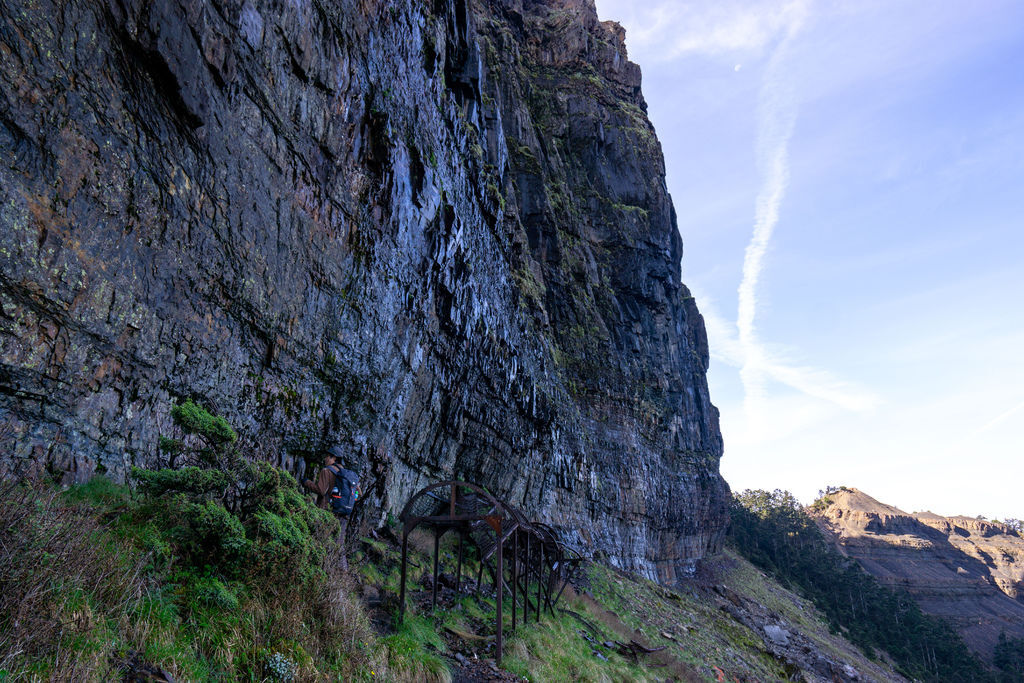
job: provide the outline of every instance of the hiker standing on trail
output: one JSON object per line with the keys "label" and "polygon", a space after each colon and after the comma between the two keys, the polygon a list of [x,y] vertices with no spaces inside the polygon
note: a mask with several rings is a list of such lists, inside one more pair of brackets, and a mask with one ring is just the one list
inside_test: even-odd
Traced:
{"label": "hiker standing on trail", "polygon": [[315,482],[307,479],[303,482],[304,486],[317,494],[317,506],[333,512],[338,519],[340,526],[339,542],[341,550],[341,564],[343,569],[347,570],[346,537],[347,526],[356,502],[360,498],[359,478],[356,473],[341,466],[345,453],[340,444],[335,444],[326,451],[324,458],[324,466],[318,474]]}

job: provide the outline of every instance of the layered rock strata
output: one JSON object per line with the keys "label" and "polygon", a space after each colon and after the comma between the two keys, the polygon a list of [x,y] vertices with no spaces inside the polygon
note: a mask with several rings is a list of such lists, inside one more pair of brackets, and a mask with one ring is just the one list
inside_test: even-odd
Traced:
{"label": "layered rock strata", "polygon": [[671,583],[722,539],[728,489],[717,470],[723,444],[705,378],[708,356],[703,320],[680,278],[681,243],[666,188],[660,147],[646,116],[638,66],[628,61],[620,26],[599,20],[591,0],[292,0],[159,0],[0,0],[0,418],[0,474],[82,480],[101,470],[121,480],[131,465],[154,465],[158,434],[171,432],[170,405],[191,396],[230,419],[253,454],[295,471],[325,441],[345,442],[359,462],[372,445],[391,453],[381,510],[395,510],[417,487],[454,476],[484,484],[620,566]]}
{"label": "layered rock strata", "polygon": [[911,514],[879,502],[857,489],[846,489],[829,495],[830,503],[815,515],[820,524],[844,554],[855,559],[869,573],[889,585],[905,588],[917,601],[924,612],[949,619],[970,647],[985,659],[990,659],[1001,632],[1013,637],[1024,638],[1024,541],[1017,532],[1003,524],[966,517],[942,517],[929,512]]}

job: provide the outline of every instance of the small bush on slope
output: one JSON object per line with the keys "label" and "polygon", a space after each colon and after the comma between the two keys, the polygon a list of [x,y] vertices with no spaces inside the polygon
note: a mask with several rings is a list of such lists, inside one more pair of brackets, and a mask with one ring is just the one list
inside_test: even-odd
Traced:
{"label": "small bush on slope", "polygon": [[175,442],[175,459],[180,466],[153,471],[133,467],[132,476],[143,496],[137,510],[143,522],[153,519],[164,541],[171,543],[183,569],[205,579],[229,580],[260,579],[263,592],[271,595],[285,590],[295,593],[324,583],[323,561],[338,529],[337,520],[328,512],[318,508],[300,493],[294,477],[264,462],[246,460],[240,455],[235,432],[227,422],[189,400],[171,410],[175,424],[194,442],[190,451],[188,442],[163,438],[160,443]]}
{"label": "small bush on slope", "polygon": [[62,494],[9,485],[0,490],[0,648],[0,678],[51,680],[101,681],[119,677],[119,669],[132,658],[165,669],[184,680],[239,679],[274,680],[268,665],[292,662],[297,680],[374,679],[388,673],[385,650],[373,633],[359,603],[352,597],[353,582],[337,569],[336,547],[326,549],[317,574],[305,582],[268,583],[265,567],[256,565],[250,573],[236,566],[226,573],[216,564],[198,566],[172,532],[174,527],[163,506],[101,478]]}
{"label": "small bush on slope", "polygon": [[267,464],[241,458],[231,425],[189,401],[171,411],[175,421],[186,435],[184,440],[161,439],[161,448],[173,450],[175,467],[154,471],[133,469],[137,492],[99,478],[64,495],[10,486],[3,490],[0,511],[0,671],[20,677],[103,680],[123,663],[139,660],[167,668],[186,679],[292,677],[320,679],[326,676],[374,676],[385,671],[385,654],[350,592],[351,579],[338,571],[337,520],[305,499],[292,476]]}

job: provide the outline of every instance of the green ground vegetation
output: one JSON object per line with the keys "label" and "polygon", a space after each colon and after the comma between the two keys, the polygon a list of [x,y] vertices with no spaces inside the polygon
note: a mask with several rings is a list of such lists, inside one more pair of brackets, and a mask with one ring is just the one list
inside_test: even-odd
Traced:
{"label": "green ground vegetation", "polygon": [[133,471],[135,490],[100,477],[64,491],[7,484],[0,494],[0,677],[12,680],[108,680],[119,677],[136,661],[159,667],[184,680],[321,680],[325,678],[366,679],[388,672],[388,646],[377,639],[352,592],[355,584],[338,569],[337,520],[302,496],[291,474],[239,456],[235,431],[223,420],[190,401],[175,407],[171,414],[183,436],[160,441],[174,467]]}
{"label": "green ground vegetation", "polygon": [[168,670],[179,680],[315,680],[358,677],[363,672],[388,670],[386,646],[378,642],[353,592],[354,583],[336,569],[338,560],[329,531],[323,538],[315,536],[332,522],[300,497],[293,481],[279,474],[279,485],[265,488],[266,496],[247,516],[237,516],[211,500],[199,503],[189,500],[190,494],[133,491],[101,477],[63,492],[8,485],[0,494],[0,554],[0,671],[10,680],[109,680],[119,678],[133,660]]}
{"label": "green ground vegetation", "polygon": [[[132,659],[165,669],[181,680],[329,680],[450,681],[466,660],[481,668],[494,659],[496,594],[485,570],[481,593],[471,590],[480,564],[471,550],[464,555],[462,592],[442,591],[436,608],[431,608],[429,572],[433,538],[417,531],[411,536],[406,617],[399,622],[400,554],[395,523],[350,541],[350,574],[341,573],[330,533],[321,540],[321,513],[298,496],[295,482],[283,473],[234,511],[220,501],[220,481],[197,465],[183,481],[154,473],[134,490],[100,478],[62,492],[9,485],[0,494],[0,550],[0,668],[10,680],[105,680],[118,677]],[[724,612],[708,586],[723,584],[776,613],[837,658],[858,662],[852,647],[830,633],[820,616],[738,556],[729,552],[705,564],[708,575],[681,592],[596,564],[589,565],[574,590],[570,588],[556,609],[511,630],[511,599],[505,594],[505,674],[532,681],[788,680],[792,673],[766,650],[760,636]],[[440,568],[446,586],[452,586],[457,554],[452,536],[441,539]],[[619,653],[614,643],[635,640],[666,650],[634,660]]]}
{"label": "green ground vegetation", "polygon": [[[730,550],[704,564],[701,575],[688,582],[685,590],[675,590],[596,563],[588,564],[573,588],[569,588],[553,613],[545,611],[538,622],[533,612],[528,622],[511,631],[511,600],[506,592],[504,606],[506,637],[502,668],[529,681],[640,681],[799,680],[800,674],[768,651],[762,636],[720,609],[723,600],[713,588],[726,585],[804,634],[822,653],[855,666],[870,677],[893,676],[883,664],[869,662],[860,650],[830,631],[823,615]],[[478,596],[470,588],[479,564],[473,554],[468,552],[463,565],[463,594],[442,593],[437,608],[431,609],[429,573],[433,537],[416,531],[410,538],[410,552],[407,615],[397,634],[384,637],[404,659],[401,666],[430,672],[434,681],[458,671],[457,653],[475,661],[493,658],[495,594],[485,572],[483,591]],[[383,534],[378,538],[363,537],[353,557],[353,570],[379,597],[386,617],[392,620],[397,612],[400,564],[396,538],[386,542]],[[457,553],[453,538],[446,536],[440,545],[440,571],[449,587],[454,580]],[[633,659],[619,653],[617,644],[635,640],[653,648],[664,646],[665,650]]]}
{"label": "green ground vegetation", "polygon": [[[383,638],[392,656],[391,666],[420,672],[424,680],[448,681],[458,664],[455,652],[474,662],[493,661],[496,629],[496,595],[488,570],[484,571],[481,592],[474,591],[480,561],[467,548],[462,569],[462,592],[442,591],[437,607],[432,607],[429,579],[433,537],[417,530],[410,537],[406,612],[403,620],[397,621],[400,580],[400,554],[392,536],[392,542],[362,537],[353,556],[353,569],[366,587],[379,594],[384,615],[396,623],[395,632]],[[622,637],[590,614],[582,599],[574,595],[564,598],[554,612],[545,611],[538,622],[535,611],[524,625],[520,605],[516,631],[511,630],[513,605],[507,590],[503,602],[505,633],[503,669],[529,681],[665,680],[663,671],[649,670],[601,644]],[[449,586],[455,579],[457,556],[455,540],[450,534],[441,540],[438,568]]]}
{"label": "green ground vegetation", "polygon": [[[179,434],[162,440],[167,468],[133,471],[131,488],[100,477],[65,490],[6,483],[0,491],[0,680],[111,680],[142,664],[166,670],[179,680],[325,681],[451,681],[457,673],[487,673],[495,658],[497,594],[485,568],[481,591],[472,590],[481,564],[473,550],[465,552],[460,590],[454,590],[457,550],[451,533],[440,542],[441,590],[436,608],[432,604],[429,570],[434,539],[420,530],[411,534],[406,610],[399,620],[400,567],[399,532],[395,520],[349,539],[349,572],[341,571],[335,518],[312,505],[290,474],[239,456],[238,437],[230,425],[191,401],[171,412]],[[822,616],[731,551],[704,564],[704,574],[680,592],[592,563],[554,609],[535,617],[511,630],[512,600],[504,592],[504,676],[533,681],[787,680],[796,674],[767,650],[761,636],[724,611],[717,587],[724,585],[773,612],[835,657],[871,668],[848,643],[830,634]],[[632,640],[665,650],[637,657],[624,656],[617,645]],[[1020,665],[1020,643],[1007,641],[1002,650],[1007,672]],[[930,661],[946,662],[937,650]]]}
{"label": "green ground vegetation", "polygon": [[997,670],[997,677],[1000,683],[1007,683],[1024,680],[1024,639],[1006,637],[1005,633],[1001,633],[994,651],[994,663]]}

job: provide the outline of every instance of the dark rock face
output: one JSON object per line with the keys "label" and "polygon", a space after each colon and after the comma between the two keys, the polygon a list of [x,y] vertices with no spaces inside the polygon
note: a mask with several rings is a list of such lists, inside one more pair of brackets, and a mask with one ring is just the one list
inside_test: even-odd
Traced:
{"label": "dark rock face", "polygon": [[382,509],[396,509],[413,490],[434,479],[456,477],[482,483],[622,566],[668,582],[721,541],[729,490],[717,471],[723,444],[704,376],[709,361],[703,322],[678,273],[682,247],[666,188],[660,148],[645,114],[638,67],[627,60],[620,26],[599,22],[590,0],[336,0],[100,1],[0,0],[0,422],[0,475],[86,478],[99,469],[122,479],[131,465],[155,463],[157,435],[170,430],[169,407],[188,396],[229,417],[257,456],[296,471],[312,450],[328,440],[347,443],[358,461],[376,443],[392,454]]}
{"label": "dark rock face", "polygon": [[815,514],[819,524],[841,552],[853,558],[868,572],[884,583],[906,589],[915,599],[923,611],[949,620],[971,648],[983,659],[990,661],[1001,632],[1018,639],[1024,636],[1024,539],[1006,525],[967,517],[946,518],[932,513],[908,513],[877,501],[857,489],[845,489],[830,495],[831,504]]}

